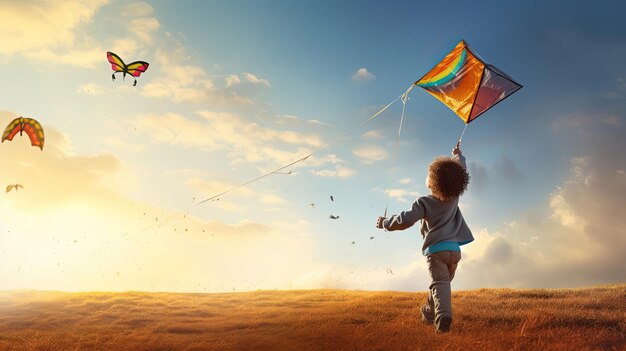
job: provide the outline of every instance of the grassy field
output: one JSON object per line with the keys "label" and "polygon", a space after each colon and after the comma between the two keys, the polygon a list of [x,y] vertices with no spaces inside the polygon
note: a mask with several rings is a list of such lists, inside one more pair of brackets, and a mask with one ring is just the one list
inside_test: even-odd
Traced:
{"label": "grassy field", "polygon": [[455,292],[453,296],[454,320],[451,334],[437,335],[433,326],[423,324],[419,318],[418,307],[426,297],[425,293],[346,291],[337,290],[285,291],[263,291],[240,293],[206,294],[145,293],[139,292],[115,293],[75,293],[24,291],[0,292],[0,350],[289,350],[578,350],[626,350],[626,284],[581,289],[539,290],[486,289]]}

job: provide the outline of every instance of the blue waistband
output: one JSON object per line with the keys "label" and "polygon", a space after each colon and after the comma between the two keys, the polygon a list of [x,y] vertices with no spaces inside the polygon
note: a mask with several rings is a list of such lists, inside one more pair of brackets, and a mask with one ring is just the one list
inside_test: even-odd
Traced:
{"label": "blue waistband", "polygon": [[460,246],[458,242],[440,242],[431,245],[424,250],[423,253],[424,256],[437,252],[444,251],[456,251],[460,252],[461,251]]}

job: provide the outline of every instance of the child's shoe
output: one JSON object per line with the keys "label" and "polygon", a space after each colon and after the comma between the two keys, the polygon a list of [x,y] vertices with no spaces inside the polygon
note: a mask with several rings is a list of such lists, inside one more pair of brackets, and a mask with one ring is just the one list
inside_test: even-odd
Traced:
{"label": "child's shoe", "polygon": [[433,324],[434,322],[433,312],[432,311],[428,305],[422,305],[421,307],[421,311],[422,321],[427,324]]}
{"label": "child's shoe", "polygon": [[436,326],[436,332],[439,333],[446,333],[450,331],[451,324],[452,322],[452,317],[443,316],[437,321]]}

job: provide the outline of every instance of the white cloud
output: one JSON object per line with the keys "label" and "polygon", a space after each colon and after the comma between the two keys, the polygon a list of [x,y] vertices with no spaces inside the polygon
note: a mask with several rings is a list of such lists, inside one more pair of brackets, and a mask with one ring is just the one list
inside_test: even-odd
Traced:
{"label": "white cloud", "polygon": [[[626,276],[622,268],[625,263],[623,253],[626,248],[626,223],[623,214],[623,200],[626,195],[626,177],[616,173],[613,162],[605,163],[602,156],[573,157],[569,178],[548,197],[550,212],[543,217],[511,222],[498,231],[479,231],[475,242],[466,247],[458,276],[463,286],[469,288],[492,286],[525,287],[572,287],[624,281]],[[606,148],[615,148],[612,138],[605,135]]]}
{"label": "white cloud", "polygon": [[[344,165],[345,161],[334,154],[328,154],[322,157],[314,156],[307,160],[307,165],[315,169],[310,170],[310,173],[320,177],[331,178],[349,178],[355,176],[358,172],[354,169],[351,168]],[[324,169],[320,168],[327,164],[335,165],[333,167]]]}
{"label": "white cloud", "polygon": [[84,68],[91,68],[95,67],[96,63],[101,62],[106,56],[102,48],[95,48],[69,49],[60,53],[54,51],[46,48],[44,48],[30,52],[23,53],[24,56],[30,59],[44,61],[47,63],[52,63],[72,65]]}
{"label": "white cloud", "polygon": [[251,73],[243,73],[242,77],[236,74],[230,74],[223,79],[215,80],[200,66],[183,64],[190,59],[184,46],[169,36],[163,47],[155,52],[155,59],[161,67],[161,73],[149,83],[144,86],[141,91],[142,95],[155,98],[167,98],[179,103],[207,104],[232,107],[233,106],[248,106],[253,104],[257,95],[271,86],[267,79],[260,78]]}
{"label": "white cloud", "polygon": [[79,86],[78,92],[90,95],[100,95],[104,93],[104,89],[101,85],[94,83],[88,83]]}
{"label": "white cloud", "polygon": [[[176,211],[157,207],[129,197],[128,177],[118,178],[125,165],[113,155],[104,153],[88,155],[73,152],[69,137],[45,125],[46,143],[42,152],[32,147],[25,137],[17,137],[11,142],[5,142],[0,149],[0,157],[7,166],[0,176],[4,184],[17,180],[25,186],[19,192],[0,197],[0,240],[3,252],[0,256],[0,289],[32,289],[78,291],[125,291],[129,290],[162,291],[221,291],[286,288],[303,273],[311,269],[314,243],[300,220],[290,217],[290,225],[268,223],[246,220],[244,216],[232,223],[202,220],[187,213],[173,216]],[[252,193],[251,199],[273,204],[280,203],[280,197],[268,192]],[[231,183],[194,184],[208,193]],[[16,114],[0,112],[0,123],[5,126]],[[262,263],[262,267],[242,264],[241,256]],[[207,205],[214,217],[217,210]],[[295,231],[284,230],[289,226],[299,229]],[[243,188],[239,194],[251,194]]]}
{"label": "white cloud", "polygon": [[127,5],[122,12],[122,16],[127,17],[136,17],[145,16],[149,15],[153,13],[153,7],[149,4],[145,2],[138,2]]}
{"label": "white cloud", "polygon": [[271,86],[268,80],[260,78],[259,78],[255,75],[251,73],[244,73],[243,75],[246,81],[247,81],[253,84],[257,84],[262,86],[269,87]]}
{"label": "white cloud", "polygon": [[405,189],[399,188],[395,188],[397,189],[387,189],[387,194],[388,192],[389,197],[396,199],[400,202],[404,202],[405,203],[410,201],[408,200],[414,201],[419,195],[419,193],[415,191],[409,191]]}
{"label": "white cloud", "polygon": [[122,60],[129,60],[128,63],[135,60],[133,58],[137,52],[137,49],[142,45],[135,39],[130,37],[127,37],[114,40],[109,50],[117,54],[122,55]]}
{"label": "white cloud", "polygon": [[552,211],[552,218],[556,219],[560,222],[562,226],[567,227],[573,230],[580,230],[585,224],[582,218],[576,215],[573,211],[571,207],[561,194],[562,190],[561,188],[557,188],[557,192],[551,198],[549,202],[550,207]]}
{"label": "white cloud", "polygon": [[236,74],[232,74],[228,75],[225,79],[226,87],[228,88],[240,84],[245,81],[257,85],[262,85],[260,86],[270,87],[271,85],[268,80],[260,78],[255,75],[251,73],[246,72],[242,74],[243,80]]}
{"label": "white cloud", "polygon": [[382,147],[370,144],[362,144],[353,150],[353,154],[359,158],[364,164],[370,164],[386,159],[388,155],[387,151]]}
{"label": "white cloud", "polygon": [[338,165],[334,169],[312,170],[311,173],[318,176],[323,177],[349,178],[357,174],[356,170],[344,166]]}
{"label": "white cloud", "polygon": [[362,137],[365,139],[382,139],[383,137],[381,131],[377,130],[372,130],[363,134]]}
{"label": "white cloud", "polygon": [[211,125],[214,130],[220,133],[220,138],[227,142],[239,145],[254,143],[254,140],[269,141],[278,141],[284,143],[295,145],[305,145],[318,148],[324,145],[324,141],[322,137],[316,134],[308,133],[308,134],[296,132],[288,130],[277,130],[261,126],[255,123],[246,121],[241,117],[236,115],[220,113],[204,110],[196,113]]}
{"label": "white cloud", "polygon": [[159,21],[155,18],[149,17],[151,18],[137,18],[130,21],[127,26],[129,32],[138,38],[141,42],[149,44],[153,42],[153,37],[160,27]]}
{"label": "white cloud", "polygon": [[288,124],[296,126],[328,126],[328,124],[315,119],[303,119],[297,116],[291,115],[276,115],[276,122],[279,124]]}
{"label": "white cloud", "polygon": [[58,2],[59,1],[40,1],[28,0],[12,1],[0,1],[0,54],[9,55],[23,55],[30,59],[52,63],[70,64],[88,68],[101,61],[105,50],[94,44],[94,40],[88,37],[81,27],[91,22],[96,11],[109,1],[102,0],[83,1],[79,0]]}
{"label": "white cloud", "polygon": [[[197,201],[212,198],[223,192],[228,191],[227,195],[217,197],[209,201],[212,206],[231,212],[238,212],[247,211],[254,202],[258,203],[260,207],[266,207],[262,205],[284,205],[289,204],[287,200],[271,192],[265,191],[257,191],[245,186],[237,187],[240,185],[230,180],[215,180],[207,174],[190,170],[182,170],[178,172],[181,176],[186,177],[185,184],[191,189],[194,194],[198,194]],[[276,208],[273,210],[280,210],[280,208]]]}
{"label": "white cloud", "polygon": [[367,70],[367,68],[360,68],[352,75],[352,79],[355,81],[360,82],[373,80],[375,77],[375,75]]}
{"label": "white cloud", "polygon": [[403,184],[403,185],[410,184],[412,181],[412,179],[407,177],[408,178],[403,178],[399,180],[398,179],[398,183]]}
{"label": "white cloud", "polygon": [[226,87],[229,88],[233,86],[241,83],[241,80],[238,75],[234,74],[229,74],[225,79]]}
{"label": "white cloud", "polygon": [[[318,148],[324,145],[324,139],[319,135],[312,133],[302,133],[290,130],[280,130],[267,127],[248,121],[239,115],[230,113],[223,113],[204,110],[197,112],[197,118],[187,118],[181,115],[169,113],[160,115],[154,114],[143,115],[129,122],[133,127],[150,138],[152,142],[161,143],[199,149],[207,151],[226,150],[232,155],[241,160],[249,162],[272,162],[278,164],[287,164],[309,153],[311,148]],[[296,146],[295,150],[289,149]]]}
{"label": "white cloud", "polygon": [[372,190],[379,192],[382,192],[391,198],[393,198],[400,202],[404,203],[411,202],[415,201],[419,196],[419,192],[415,191],[411,191],[403,188],[398,188],[382,189],[377,187]]}

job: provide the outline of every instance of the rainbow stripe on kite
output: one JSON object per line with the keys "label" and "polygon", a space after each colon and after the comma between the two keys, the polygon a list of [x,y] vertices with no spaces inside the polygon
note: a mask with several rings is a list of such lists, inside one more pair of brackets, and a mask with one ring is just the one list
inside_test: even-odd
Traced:
{"label": "rainbow stripe on kite", "polygon": [[453,111],[467,124],[471,122],[489,109],[523,87],[494,66],[485,62],[469,48],[466,42],[462,40],[438,64],[414,84],[421,87],[438,99]]}

